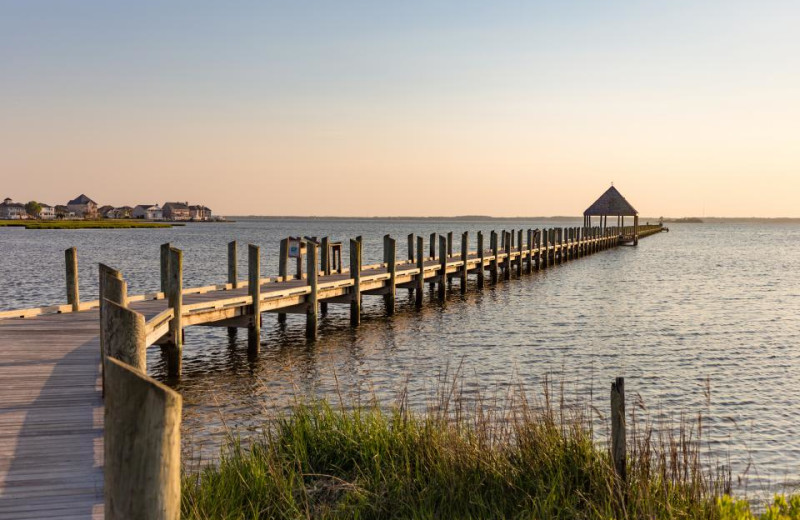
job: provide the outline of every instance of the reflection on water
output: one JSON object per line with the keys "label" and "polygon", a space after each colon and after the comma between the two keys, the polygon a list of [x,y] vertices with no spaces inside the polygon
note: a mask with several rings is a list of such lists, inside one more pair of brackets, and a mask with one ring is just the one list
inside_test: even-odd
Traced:
{"label": "reflection on water", "polygon": [[[442,304],[434,298],[418,311],[404,289],[399,291],[396,317],[386,319],[381,298],[365,296],[363,325],[350,329],[347,306],[331,305],[329,314],[321,319],[319,339],[310,343],[304,336],[304,316],[289,315],[285,325],[265,314],[260,355],[248,358],[246,331],[230,336],[227,329],[198,327],[187,329],[183,379],[174,386],[184,395],[184,449],[206,460],[214,457],[227,429],[258,430],[264,419],[287,407],[296,395],[373,394],[388,404],[407,383],[411,403],[421,406],[443,370],[459,364],[469,384],[465,391],[496,390],[518,382],[537,387],[546,375],[566,382],[569,394],[591,400],[607,414],[609,385],[614,376],[625,375],[628,393],[639,393],[653,416],[678,418],[681,412],[703,412],[711,435],[704,440],[715,454],[729,453],[734,477],[749,465],[749,489],[797,483],[800,476],[800,442],[793,423],[800,410],[800,378],[796,370],[800,332],[797,304],[800,293],[800,226],[792,224],[671,225],[672,231],[643,240],[638,248],[619,248],[479,291],[472,288],[464,297],[455,291]],[[303,234],[345,239],[360,234],[365,237],[365,263],[379,261],[382,234],[391,233],[402,245],[408,232],[427,232],[520,228],[519,222],[296,221],[205,224],[176,229],[60,232],[0,229],[0,246],[14,254],[0,266],[0,302],[23,301],[25,305],[50,304],[63,298],[63,248],[78,245],[84,297],[94,297],[97,260],[121,268],[134,294],[158,288],[158,243],[169,241],[185,250],[186,286],[216,283],[226,278],[225,243],[231,239],[262,244],[264,275],[277,272],[277,247],[280,236]],[[165,365],[157,348],[149,351],[149,373],[165,380]],[[240,272],[246,272],[246,258],[242,254]],[[530,227],[554,224],[531,222]]]}

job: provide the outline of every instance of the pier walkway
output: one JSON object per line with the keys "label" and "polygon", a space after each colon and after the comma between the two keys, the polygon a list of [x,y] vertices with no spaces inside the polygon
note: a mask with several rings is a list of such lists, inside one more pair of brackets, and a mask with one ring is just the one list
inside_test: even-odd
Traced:
{"label": "pier walkway", "polygon": [[[236,275],[236,244],[229,248],[229,282],[201,288],[182,289],[182,254],[173,248],[162,249],[162,292],[128,297],[121,274],[109,269],[104,290],[101,271],[101,296],[135,316],[140,315],[145,326],[139,343],[146,347],[159,344],[170,353],[170,374],[179,376],[183,328],[195,325],[249,328],[250,348],[258,351],[262,312],[306,314],[308,337],[316,337],[317,312],[326,312],[327,305],[349,304],[351,324],[360,323],[362,295],[383,296],[388,314],[393,313],[396,290],[412,289],[418,305],[423,305],[424,284],[438,287],[438,296],[444,298],[454,279],[463,292],[471,276],[479,287],[563,263],[660,232],[660,225],[635,228],[572,228],[561,230],[528,230],[526,241],[522,231],[493,234],[488,249],[479,233],[476,250],[470,250],[468,234],[463,234],[460,254],[452,254],[452,234],[431,238],[429,253],[439,246],[439,255],[423,255],[423,237],[409,237],[408,259],[397,260],[395,239],[384,238],[384,263],[360,266],[361,240],[350,240],[350,269],[342,268],[340,250],[338,268],[332,268],[330,242],[306,240],[308,271],[304,274],[260,278],[259,248],[249,245],[249,281],[240,281]],[[0,519],[50,518],[71,519],[103,518],[108,468],[104,467],[104,437],[106,430],[101,363],[101,336],[107,338],[104,350],[109,355],[109,343],[121,329],[108,307],[102,320],[98,301],[81,303],[77,296],[77,259],[67,253],[69,304],[43,308],[0,312],[0,514]]]}

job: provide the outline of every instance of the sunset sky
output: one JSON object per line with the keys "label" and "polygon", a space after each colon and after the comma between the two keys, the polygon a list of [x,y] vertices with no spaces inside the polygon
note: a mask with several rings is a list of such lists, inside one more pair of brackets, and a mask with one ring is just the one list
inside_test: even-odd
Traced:
{"label": "sunset sky", "polygon": [[181,200],[207,204],[218,214],[381,216],[386,215],[577,215],[613,182],[644,216],[800,216],[800,8],[795,1],[437,2],[214,2],[6,1],[0,17],[0,197],[61,203],[83,192],[101,204],[126,205]]}

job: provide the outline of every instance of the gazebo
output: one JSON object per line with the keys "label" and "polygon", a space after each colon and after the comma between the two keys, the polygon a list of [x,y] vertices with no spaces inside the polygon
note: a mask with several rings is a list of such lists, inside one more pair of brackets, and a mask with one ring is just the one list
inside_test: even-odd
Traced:
{"label": "gazebo", "polygon": [[638,245],[638,212],[620,193],[613,185],[591,205],[584,213],[584,227],[592,227],[592,217],[596,216],[600,218],[600,227],[604,229],[608,227],[607,222],[608,216],[617,217],[617,227],[624,228],[626,216],[633,217],[633,231],[632,236],[627,240],[632,240],[634,245]]}

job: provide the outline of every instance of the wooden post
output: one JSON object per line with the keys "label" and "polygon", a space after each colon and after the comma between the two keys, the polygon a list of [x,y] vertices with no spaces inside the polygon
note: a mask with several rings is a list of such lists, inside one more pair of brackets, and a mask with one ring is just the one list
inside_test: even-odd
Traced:
{"label": "wooden post", "polygon": [[106,357],[111,357],[130,365],[141,373],[146,374],[146,323],[143,315],[109,299],[105,299],[104,326],[104,342],[106,346]]}
{"label": "wooden post", "polygon": [[76,312],[80,310],[79,281],[77,251],[75,246],[65,250],[66,280],[67,303],[72,306],[72,311]]}
{"label": "wooden post", "polygon": [[626,479],[626,425],[625,404],[624,377],[617,377],[615,382],[611,385],[611,452],[617,476],[624,482]]}
{"label": "wooden post", "polygon": [[[289,238],[285,238],[281,240],[279,250],[279,277],[284,281],[289,279],[288,267],[289,263]],[[280,324],[285,323],[286,319],[286,313],[278,313],[277,319]]]}
{"label": "wooden post", "polygon": [[104,475],[105,519],[110,520],[150,519],[176,520],[180,518],[180,486],[181,482],[180,435],[182,400],[178,393],[148,377],[125,363],[112,358],[107,358],[104,362],[107,375],[104,418]]}
{"label": "wooden post", "polygon": [[638,246],[639,236],[639,219],[638,214],[634,216],[633,233],[633,244],[634,246]]}
{"label": "wooden post", "polygon": [[168,290],[170,269],[169,266],[171,243],[165,243],[160,245],[160,284],[161,290],[166,298]]}
{"label": "wooden post", "polygon": [[417,267],[419,271],[416,280],[416,286],[415,303],[417,307],[421,307],[423,302],[424,278],[424,264],[423,243],[423,239],[421,236],[417,238],[417,260],[416,258]]}
{"label": "wooden post", "polygon": [[[437,237],[438,237],[437,233],[431,233],[429,237],[429,256],[432,260],[437,258]],[[435,280],[431,279],[429,283],[429,287],[432,291],[435,287]]]}
{"label": "wooden post", "polygon": [[350,239],[350,274],[354,282],[351,295],[351,307],[350,320],[351,326],[359,326],[361,318],[361,290],[360,285],[362,261],[361,260],[362,244],[360,240],[356,239]]}
{"label": "wooden post", "polygon": [[512,242],[513,232],[504,232],[506,237],[505,242],[505,253],[506,255],[504,263],[504,269],[503,274],[504,280],[510,280],[511,274],[511,260]]}
{"label": "wooden post", "polygon": [[228,243],[228,282],[232,287],[233,290],[238,288],[237,245],[237,241],[235,240]]}
{"label": "wooden post", "polygon": [[170,334],[169,340],[165,347],[167,354],[168,375],[172,377],[179,377],[181,373],[183,336],[182,317],[182,251],[175,248],[169,248],[169,270],[167,299],[169,307],[174,310],[174,315],[170,322],[169,328]]}
{"label": "wooden post", "polygon": [[543,231],[543,238],[542,242],[543,246],[543,258],[542,267],[547,268],[551,265],[550,258],[550,242],[551,230],[545,229]]}
{"label": "wooden post", "polygon": [[493,258],[490,264],[490,280],[492,284],[496,284],[498,281],[498,258],[499,252],[498,239],[498,235],[496,231],[492,230],[490,237],[490,246],[492,250]]}
{"label": "wooden post", "polygon": [[416,234],[412,233],[408,235],[408,244],[407,248],[408,254],[408,258],[409,262],[415,262],[416,258],[414,250],[415,239],[415,235]]}
{"label": "wooden post", "polygon": [[479,289],[483,289],[485,281],[484,262],[485,255],[484,238],[482,231],[478,231],[477,236],[477,246],[479,261],[479,268],[477,272],[477,285]]}
{"label": "wooden post", "polygon": [[[322,238],[321,251],[321,271],[323,276],[331,276],[332,272],[332,260],[330,240],[327,236]],[[326,316],[328,312],[328,302],[320,302],[320,313],[324,316]]]}
{"label": "wooden post", "polygon": [[396,241],[388,234],[384,236],[384,260],[389,277],[386,287],[386,293],[384,297],[387,315],[393,315],[395,311],[396,295]]}
{"label": "wooden post", "polygon": [[248,327],[248,351],[251,353],[258,353],[260,346],[261,314],[260,289],[260,248],[252,244],[248,244],[248,294],[252,297],[251,312],[251,321]]}
{"label": "wooden post", "polygon": [[448,258],[447,251],[447,238],[444,236],[439,236],[439,258],[440,264],[439,277],[438,295],[440,299],[444,299],[446,295],[447,273],[446,275]]}
{"label": "wooden post", "polygon": [[[453,255],[453,239],[454,235],[452,231],[447,233],[447,257],[448,261]],[[453,274],[447,276],[448,282],[452,282]]]}
{"label": "wooden post", "polygon": [[99,336],[101,367],[101,380],[105,380],[104,367],[102,361],[108,352],[105,339],[106,321],[105,315],[109,300],[123,306],[127,306],[127,287],[120,272],[101,263],[98,264],[99,276],[99,324],[100,332]]}
{"label": "wooden post", "polygon": [[523,230],[519,229],[517,232],[517,240],[516,244],[519,253],[517,261],[517,275],[519,278],[522,274],[523,270]]}
{"label": "wooden post", "polygon": [[307,249],[307,264],[308,282],[310,289],[306,302],[306,336],[310,339],[316,339],[317,333],[318,313],[318,246],[316,242],[308,240],[306,241]]}
{"label": "wooden post", "polygon": [[460,288],[462,294],[466,293],[467,286],[468,272],[468,266],[469,244],[468,232],[462,232],[461,251],[461,258],[463,263],[461,271],[461,275]]}
{"label": "wooden post", "polygon": [[533,255],[533,247],[534,231],[531,229],[527,229],[527,256],[526,273],[528,274],[532,273],[534,260]]}

